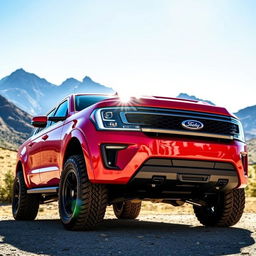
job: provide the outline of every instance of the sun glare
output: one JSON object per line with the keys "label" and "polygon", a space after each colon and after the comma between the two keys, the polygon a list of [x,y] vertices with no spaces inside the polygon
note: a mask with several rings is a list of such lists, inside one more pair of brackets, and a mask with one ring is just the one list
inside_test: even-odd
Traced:
{"label": "sun glare", "polygon": [[121,104],[130,104],[128,103],[135,99],[139,99],[143,96],[142,95],[137,89],[135,92],[134,88],[128,87],[130,89],[117,90],[117,93],[120,100]]}
{"label": "sun glare", "polygon": [[121,103],[129,103],[131,99],[131,96],[129,95],[119,95],[119,96]]}

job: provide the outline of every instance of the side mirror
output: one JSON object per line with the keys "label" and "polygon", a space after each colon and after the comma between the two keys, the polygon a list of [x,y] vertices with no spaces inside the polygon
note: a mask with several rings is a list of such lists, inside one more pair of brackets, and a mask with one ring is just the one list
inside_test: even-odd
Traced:
{"label": "side mirror", "polygon": [[63,117],[61,116],[55,116],[53,117],[48,117],[48,120],[53,122],[57,122],[66,120],[68,118],[64,116]]}
{"label": "side mirror", "polygon": [[33,117],[32,120],[32,125],[35,127],[43,128],[46,127],[47,123],[47,116],[35,116],[37,117]]}

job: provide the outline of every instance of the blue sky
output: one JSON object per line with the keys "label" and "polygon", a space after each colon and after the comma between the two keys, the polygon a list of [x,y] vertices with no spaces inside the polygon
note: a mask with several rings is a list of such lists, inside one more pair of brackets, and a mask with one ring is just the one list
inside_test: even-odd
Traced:
{"label": "blue sky", "polygon": [[86,75],[90,76],[93,80],[112,87],[125,94],[151,94],[169,96],[175,96],[181,92],[195,95],[212,101],[233,111],[256,103],[256,1],[250,0],[216,0],[212,1],[202,0],[160,0],[98,1],[36,0],[0,0],[0,78],[6,76],[16,69],[21,67],[42,77],[53,83],[59,84],[68,77],[74,77],[80,80]]}

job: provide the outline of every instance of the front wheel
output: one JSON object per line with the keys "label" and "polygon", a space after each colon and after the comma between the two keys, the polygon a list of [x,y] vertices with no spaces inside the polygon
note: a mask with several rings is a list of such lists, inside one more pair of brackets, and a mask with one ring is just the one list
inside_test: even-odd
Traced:
{"label": "front wheel", "polygon": [[219,192],[217,195],[207,202],[206,206],[194,206],[194,211],[196,216],[200,223],[206,226],[212,226],[227,227],[235,225],[240,219],[243,213],[245,205],[245,194],[244,189],[234,189],[234,190],[223,192]]}
{"label": "front wheel", "polygon": [[36,217],[38,212],[40,200],[40,195],[32,194],[27,194],[27,190],[26,186],[22,172],[18,172],[15,178],[13,186],[12,205],[12,210],[13,216],[15,220],[34,220]]}
{"label": "front wheel", "polygon": [[69,158],[66,162],[61,177],[59,193],[59,212],[61,220],[65,228],[69,230],[90,230],[94,228],[98,223],[102,221],[104,217],[107,204],[107,198],[108,194],[105,186],[100,184],[93,184],[89,181],[87,176],[85,164],[83,156],[78,155],[74,155]]}

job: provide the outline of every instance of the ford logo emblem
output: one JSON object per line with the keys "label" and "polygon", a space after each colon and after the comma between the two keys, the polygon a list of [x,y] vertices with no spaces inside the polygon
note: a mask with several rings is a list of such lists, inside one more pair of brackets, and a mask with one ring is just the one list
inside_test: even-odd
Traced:
{"label": "ford logo emblem", "polygon": [[182,126],[186,129],[193,130],[199,130],[203,128],[204,126],[202,122],[195,120],[185,120],[182,122]]}

